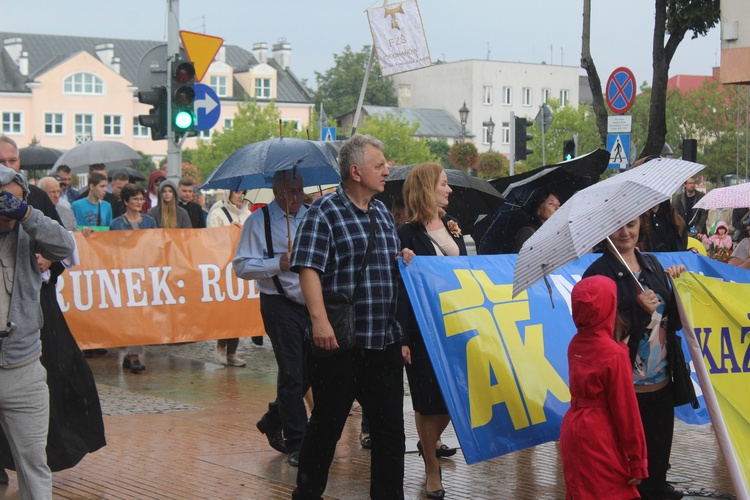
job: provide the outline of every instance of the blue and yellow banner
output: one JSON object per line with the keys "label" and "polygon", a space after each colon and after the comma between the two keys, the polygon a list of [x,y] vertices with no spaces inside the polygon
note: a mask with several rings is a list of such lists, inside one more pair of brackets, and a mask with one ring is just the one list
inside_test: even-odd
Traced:
{"label": "blue and yellow banner", "polygon": [[[512,298],[512,285],[516,255],[463,257],[415,257],[408,267],[401,264],[403,277],[467,462],[473,463],[557,439],[562,419],[569,406],[567,347],[576,330],[572,322],[570,296],[573,286],[598,255],[588,255],[548,275],[549,289],[543,280],[516,297]],[[692,271],[736,282],[750,282],[750,273],[689,252],[657,255],[663,267],[683,262]],[[702,408],[694,411],[689,405],[678,409],[678,416],[691,423],[708,423],[708,416],[701,397]]]}
{"label": "blue and yellow banner", "polygon": [[[739,499],[743,487],[746,495],[750,487],[750,396],[750,305],[747,300],[750,296],[750,285],[743,283],[730,283],[688,272],[674,282],[681,299],[687,322],[694,333],[696,342],[691,347],[696,357],[703,357],[704,370],[699,370],[699,375],[703,375],[709,380],[701,379],[701,385],[705,388],[710,384],[710,389],[705,390],[710,414],[716,429],[718,439],[730,470],[736,468],[741,484],[734,484]],[[739,478],[732,474],[733,482]]]}

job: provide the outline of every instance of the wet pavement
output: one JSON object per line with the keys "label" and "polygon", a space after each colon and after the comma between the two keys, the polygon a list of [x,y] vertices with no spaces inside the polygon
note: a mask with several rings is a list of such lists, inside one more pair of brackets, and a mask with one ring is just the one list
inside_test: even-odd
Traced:
{"label": "wet pavement", "polygon": [[[275,452],[254,426],[275,394],[275,361],[267,338],[264,347],[256,347],[246,338],[242,339],[238,354],[248,362],[245,368],[224,367],[213,362],[213,341],[167,346],[148,346],[142,359],[148,370],[136,376],[121,368],[123,350],[111,349],[108,354],[88,360],[94,372],[102,402],[108,446],[86,457],[74,468],[54,474],[54,499],[290,499],[297,471],[286,463],[286,456]],[[481,463],[467,466],[460,451],[451,459],[441,460],[447,499],[564,499],[564,487],[557,443],[548,443]],[[711,425],[690,426],[677,421],[670,479],[675,480],[675,487],[699,498],[735,498]],[[326,499],[368,499],[369,483],[369,452],[360,447],[358,437],[361,414],[353,410],[342,435],[331,470]],[[424,467],[416,452],[416,434],[410,400],[405,400],[407,447],[404,487],[408,499],[424,498]],[[10,485],[0,487],[0,499],[19,499],[15,473],[10,473]],[[451,427],[443,436],[447,444],[458,444]]]}

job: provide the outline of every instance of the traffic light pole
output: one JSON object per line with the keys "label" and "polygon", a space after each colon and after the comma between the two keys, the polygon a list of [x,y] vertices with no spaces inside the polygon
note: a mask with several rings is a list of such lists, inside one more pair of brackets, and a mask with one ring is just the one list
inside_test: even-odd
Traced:
{"label": "traffic light pole", "polygon": [[167,107],[167,142],[168,146],[167,153],[167,178],[173,181],[177,184],[181,176],[181,144],[177,139],[172,121],[172,80],[170,76],[172,73],[172,63],[176,60],[180,50],[179,41],[179,0],[167,0],[168,8],[167,66],[168,70],[168,76],[166,80],[166,90],[169,97]]}
{"label": "traffic light pole", "polygon": [[515,115],[512,110],[510,113],[510,157],[509,174],[510,176],[514,175],[516,153],[515,148],[516,141],[515,140]]}

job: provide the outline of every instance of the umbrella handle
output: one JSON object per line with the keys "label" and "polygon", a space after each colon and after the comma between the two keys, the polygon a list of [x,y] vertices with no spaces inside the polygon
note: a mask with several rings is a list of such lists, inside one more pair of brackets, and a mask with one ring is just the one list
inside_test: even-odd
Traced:
{"label": "umbrella handle", "polygon": [[609,236],[606,239],[608,244],[622,264],[628,269],[630,275],[636,282],[642,292],[646,292],[643,286],[629,267],[620,253],[614,245]]}

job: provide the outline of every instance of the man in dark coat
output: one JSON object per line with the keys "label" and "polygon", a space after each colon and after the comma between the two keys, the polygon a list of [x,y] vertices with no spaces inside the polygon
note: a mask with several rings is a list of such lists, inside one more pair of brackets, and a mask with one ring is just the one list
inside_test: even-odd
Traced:
{"label": "man in dark coat", "polygon": [[203,210],[199,204],[193,201],[194,195],[194,183],[192,179],[185,177],[179,180],[178,193],[178,205],[187,211],[193,228],[206,228],[206,219],[204,215]]}
{"label": "man in dark coat", "polygon": [[683,190],[673,196],[672,204],[675,210],[684,220],[688,228],[694,227],[696,233],[701,235],[706,234],[706,223],[708,214],[706,210],[692,208],[705,194],[696,190],[696,182],[695,178],[691,177],[683,183]]}

